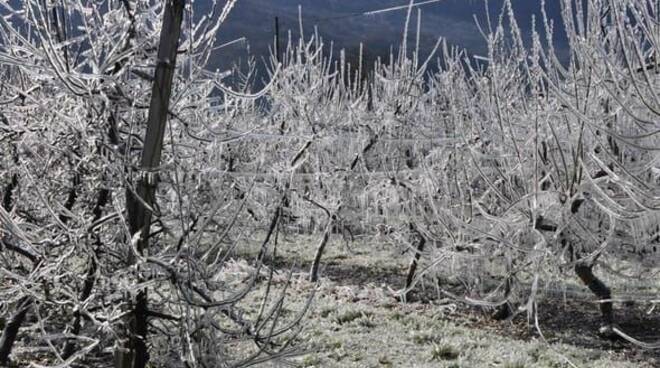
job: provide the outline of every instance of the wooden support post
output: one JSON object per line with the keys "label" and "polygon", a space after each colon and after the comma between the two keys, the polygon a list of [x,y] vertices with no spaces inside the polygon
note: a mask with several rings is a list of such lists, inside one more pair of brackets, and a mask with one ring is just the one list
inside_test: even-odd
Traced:
{"label": "wooden support post", "polygon": [[275,16],[275,54],[276,60],[279,64],[281,62],[280,51],[280,35],[279,22],[279,18]]}
{"label": "wooden support post", "polygon": [[[141,159],[141,175],[135,191],[142,201],[135,197],[132,191],[127,190],[127,208],[129,216],[129,226],[132,236],[138,235],[137,251],[143,255],[147,252],[152,214],[155,203],[155,195],[158,183],[158,173],[160,165],[162,148],[176,63],[177,50],[181,29],[185,0],[168,0],[165,5],[163,22],[160,37],[157,61],[148,116],[147,129]],[[131,327],[130,347],[134,353],[134,368],[144,368],[149,360],[146,342],[147,336],[147,290],[140,290],[137,295],[135,302]]]}

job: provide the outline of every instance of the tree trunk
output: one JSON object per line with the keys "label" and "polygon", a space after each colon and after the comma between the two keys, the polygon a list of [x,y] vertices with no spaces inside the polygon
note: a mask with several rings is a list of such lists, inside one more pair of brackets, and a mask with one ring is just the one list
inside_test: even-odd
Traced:
{"label": "tree trunk", "polygon": [[334,221],[334,216],[331,216],[328,220],[322,239],[318,247],[310,270],[309,279],[310,282],[318,282],[318,273],[321,259],[326,245],[329,239],[330,232],[331,232]]}
{"label": "tree trunk", "polygon": [[576,273],[583,283],[601,300],[599,304],[603,319],[604,324],[608,326],[612,324],[614,320],[613,309],[613,304],[611,300],[611,291],[604,283],[593,274],[591,265],[577,264],[575,268]]}
{"label": "tree trunk", "polygon": [[19,329],[23,322],[30,307],[31,301],[29,297],[23,297],[18,304],[15,312],[7,323],[0,338],[0,366],[8,366],[9,360],[9,355],[10,355],[15,341],[18,335]]}
{"label": "tree trunk", "polygon": [[409,266],[408,269],[405,286],[404,288],[405,292],[403,296],[404,302],[410,301],[412,294],[412,286],[421,255],[424,250],[426,244],[426,240],[423,235],[418,233],[419,237],[419,241],[416,248]]}

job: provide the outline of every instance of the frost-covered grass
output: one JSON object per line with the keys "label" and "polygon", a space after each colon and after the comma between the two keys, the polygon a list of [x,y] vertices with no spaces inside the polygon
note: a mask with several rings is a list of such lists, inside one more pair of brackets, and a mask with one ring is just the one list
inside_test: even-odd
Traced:
{"label": "frost-covered grass", "polygon": [[[581,348],[561,343],[546,344],[538,339],[523,341],[488,330],[480,330],[470,317],[449,313],[454,306],[450,304],[443,306],[415,303],[404,305],[395,303],[376,286],[349,286],[323,280],[313,311],[307,316],[299,342],[307,349],[307,353],[293,360],[298,367],[374,367],[378,366],[409,367],[568,367],[567,359],[579,367],[652,367],[652,363],[636,362],[627,362],[607,351]],[[296,288],[303,292],[299,294],[293,293],[289,296],[289,301],[296,300],[296,304],[303,304],[297,298],[311,287],[302,281]],[[382,299],[370,297],[380,292]],[[370,295],[363,299],[354,295]]]}
{"label": "frost-covered grass", "polygon": [[[302,331],[296,341],[303,350],[300,356],[287,359],[297,367],[496,367],[511,368],[534,367],[652,367],[659,363],[655,358],[620,343],[608,343],[595,339],[592,346],[584,343],[585,337],[576,336],[577,330],[572,324],[588,324],[594,321],[572,321],[566,318],[566,326],[541,326],[549,342],[545,342],[535,333],[533,325],[527,326],[524,321],[495,322],[487,314],[442,298],[404,304],[394,298],[394,289],[400,286],[409,257],[380,243],[358,241],[351,246],[352,256],[347,256],[347,249],[338,242],[332,243],[324,257],[325,271],[318,285],[312,308],[305,318]],[[315,243],[304,237],[293,237],[278,247],[280,275],[284,275],[294,259],[304,264],[312,259]],[[287,308],[293,311],[301,309],[315,286],[307,281],[307,268],[296,267],[287,295]],[[248,248],[236,256],[244,258],[252,253]],[[597,313],[593,303],[585,307]],[[562,304],[557,300],[548,300],[548,303]],[[273,363],[277,367],[282,361]]]}

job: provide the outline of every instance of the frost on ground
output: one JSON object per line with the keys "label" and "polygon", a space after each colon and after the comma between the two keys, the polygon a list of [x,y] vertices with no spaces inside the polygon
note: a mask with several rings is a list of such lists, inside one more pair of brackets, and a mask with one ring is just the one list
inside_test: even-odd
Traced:
{"label": "frost on ground", "polygon": [[[592,300],[564,300],[560,295],[549,293],[539,299],[539,325],[544,337],[538,334],[534,324],[523,315],[511,321],[493,321],[489,310],[471,307],[436,295],[431,284],[416,290],[414,302],[400,303],[392,287],[404,284],[407,261],[389,247],[369,242],[355,242],[351,248],[351,258],[347,257],[348,250],[340,239],[330,243],[320,282],[315,285],[307,281],[307,266],[313,258],[313,247],[306,236],[294,236],[280,246],[277,275],[285,275],[293,268],[293,281],[286,295],[288,306],[294,310],[301,307],[312,290],[317,289],[311,310],[303,321],[303,329],[297,340],[300,345],[300,355],[284,360],[297,367],[495,367],[513,368],[536,367],[654,367],[660,364],[660,354],[640,349],[624,342],[603,340],[594,332],[599,322],[599,316]],[[660,327],[660,320],[633,306],[617,304],[622,316],[620,321],[633,331],[649,335],[654,328]],[[241,272],[251,273],[248,261],[255,253],[243,252],[234,256]],[[566,285],[575,284],[570,275],[565,281]],[[275,361],[270,366],[281,366],[285,361]]]}

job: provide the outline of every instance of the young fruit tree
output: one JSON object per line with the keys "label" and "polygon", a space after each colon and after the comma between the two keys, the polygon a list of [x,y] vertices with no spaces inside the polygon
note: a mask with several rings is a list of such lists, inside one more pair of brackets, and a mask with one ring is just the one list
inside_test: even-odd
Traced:
{"label": "young fruit tree", "polygon": [[[230,169],[220,160],[229,121],[256,113],[255,95],[218,91],[225,75],[204,70],[214,48],[216,36],[236,1],[214,2],[209,15],[200,17],[187,1],[44,1],[0,2],[0,189],[3,195],[0,210],[0,309],[5,317],[0,325],[0,365],[71,366],[107,366],[143,368],[149,364],[160,366],[245,366],[288,355],[302,313],[283,318],[287,279],[275,282],[266,265],[272,258],[283,208],[277,199],[262,203],[269,220],[258,222],[245,214],[251,192],[226,172]],[[260,239],[261,251],[244,278],[227,277],[228,253],[246,240],[238,224],[267,225]],[[257,280],[266,277],[269,287],[255,294]],[[256,306],[261,312],[247,316],[242,308]]]}
{"label": "young fruit tree", "polygon": [[[447,289],[442,291],[468,303],[500,308],[497,314],[501,317],[520,312],[537,313],[539,294],[570,270],[596,295],[602,315],[601,333],[619,336],[639,344],[616,325],[611,289],[593,273],[595,268],[610,268],[629,280],[644,282],[651,265],[658,262],[658,214],[660,195],[657,172],[658,146],[658,34],[658,5],[657,1],[562,0],[562,29],[544,14],[533,22],[540,29],[527,36],[521,33],[510,1],[505,1],[498,20],[484,22],[484,34],[488,47],[488,54],[471,60],[458,54],[446,53],[441,71],[432,77],[433,93],[445,101],[440,122],[460,142],[433,163],[428,155],[429,174],[409,188],[418,188],[415,207],[411,208],[419,234],[429,242],[439,245],[432,250],[432,263],[438,273],[462,279],[464,294]],[[563,34],[569,43],[565,55],[554,47],[557,34]]]}

